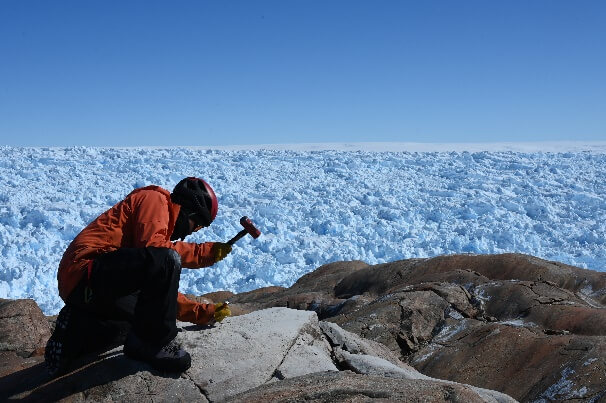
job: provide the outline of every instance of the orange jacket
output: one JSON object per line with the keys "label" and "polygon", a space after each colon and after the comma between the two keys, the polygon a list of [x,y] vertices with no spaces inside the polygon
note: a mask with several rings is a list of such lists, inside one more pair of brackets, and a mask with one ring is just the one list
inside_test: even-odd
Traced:
{"label": "orange jacket", "polygon": [[[171,248],[177,251],[181,257],[182,266],[186,268],[197,268],[210,266],[215,263],[211,252],[212,242],[197,244],[170,240],[178,215],[180,206],[170,201],[170,192],[158,186],[148,186],[133,190],[124,200],[119,202],[92,222],[76,236],[65,252],[60,263],[57,276],[60,296],[65,301],[76,286],[86,274],[89,263],[98,256],[124,247],[129,248],[158,247]],[[198,304],[179,293],[177,319],[204,325],[214,316],[214,304]]]}

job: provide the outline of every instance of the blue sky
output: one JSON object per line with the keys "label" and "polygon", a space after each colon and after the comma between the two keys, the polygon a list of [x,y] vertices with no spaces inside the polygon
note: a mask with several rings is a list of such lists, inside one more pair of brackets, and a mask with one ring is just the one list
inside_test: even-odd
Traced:
{"label": "blue sky", "polygon": [[0,1],[0,145],[86,145],[109,146],[152,145],[218,145],[279,143],[395,141],[410,142],[457,142],[606,140],[606,1],[503,1],[328,1],[185,1],[50,1],[6,0]]}

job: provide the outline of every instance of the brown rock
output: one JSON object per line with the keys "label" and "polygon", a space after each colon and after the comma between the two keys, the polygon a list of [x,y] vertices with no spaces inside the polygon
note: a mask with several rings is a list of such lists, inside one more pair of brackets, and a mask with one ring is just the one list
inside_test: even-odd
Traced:
{"label": "brown rock", "polygon": [[[417,260],[397,262],[369,267],[354,273],[342,280],[335,289],[336,295],[341,297],[360,292],[377,296],[377,300],[356,311],[330,319],[346,329],[385,344],[426,375],[500,391],[522,400],[544,399],[551,400],[584,399],[588,401],[604,394],[606,312],[604,301],[606,275],[528,256],[507,254],[496,256],[447,256],[421,261]],[[385,305],[389,300],[394,307],[394,299],[398,300],[403,309],[408,306],[410,313],[398,317],[394,308],[390,316],[385,314]],[[410,319],[419,318],[416,326],[411,326]],[[420,290],[430,291],[435,295],[419,294]],[[436,297],[444,302],[433,301]]]}
{"label": "brown rock", "polygon": [[[34,355],[30,357],[25,358],[18,355],[14,352],[10,351],[0,351],[0,380],[7,375],[20,371],[24,369],[40,363],[44,361],[43,355]],[[0,391],[2,388],[2,384],[0,381]]]}
{"label": "brown rock", "polygon": [[199,300],[198,302],[205,303],[215,303],[227,301],[231,301],[231,300],[235,294],[233,292],[227,291],[218,291],[216,292],[208,293],[201,296],[203,299],[211,302],[204,302],[203,300]]}
{"label": "brown rock", "polygon": [[455,310],[465,317],[476,317],[480,312],[477,307],[472,304],[472,297],[468,291],[462,286],[456,284],[440,282],[442,283],[423,283],[406,287],[406,290],[423,291],[432,291],[440,297],[450,304],[451,308]]}
{"label": "brown rock", "polygon": [[[328,316],[332,316],[345,307],[346,300],[335,298],[333,288],[342,278],[363,268],[369,266],[365,263],[357,261],[349,262],[335,262],[320,267],[313,272],[309,273],[302,277],[290,288],[276,287],[268,287],[235,295],[229,299],[231,303],[246,312],[250,312],[271,307],[286,307],[298,309],[316,311],[321,319]],[[350,308],[357,303],[353,301],[346,308]]]}
{"label": "brown rock", "polygon": [[411,283],[405,279],[416,267],[424,262],[424,259],[411,259],[401,261],[366,267],[360,269],[339,281],[334,288],[334,293],[337,298],[348,298],[355,295],[367,294],[375,296],[384,295],[390,290]]}
{"label": "brown rock", "polygon": [[296,401],[317,402],[362,402],[375,400],[382,401],[430,402],[485,402],[480,396],[469,387],[464,385],[442,384],[430,381],[399,379],[380,376],[362,375],[346,371],[317,373],[273,383],[250,390],[226,401],[231,402],[292,402]]}
{"label": "brown rock", "polygon": [[[238,294],[233,294],[230,298],[236,298],[237,302],[242,304],[251,303],[257,303],[265,299],[270,299],[275,294],[286,290],[286,288],[278,286],[271,286],[269,287],[265,287],[250,291]],[[212,295],[215,293],[207,294],[208,295]]]}
{"label": "brown rock", "polygon": [[394,294],[383,298],[378,302],[370,304],[347,316],[338,316],[333,320],[345,329],[359,334],[369,339],[381,342],[389,347],[394,351],[398,347],[405,355],[418,349],[419,345],[429,341],[445,317],[445,312],[449,305],[446,301],[433,292],[427,291],[411,291]]}
{"label": "brown rock", "polygon": [[366,338],[379,342],[429,376],[446,379],[501,391],[523,400],[544,399],[548,400],[591,399],[601,396],[606,370],[606,358],[603,351],[606,343],[606,273],[595,272],[519,254],[479,256],[465,255],[442,256],[431,259],[412,259],[371,266],[361,266],[349,272],[331,272],[325,268],[307,275],[315,285],[323,285],[322,276],[331,273],[327,284],[335,284],[332,293],[327,285],[317,290],[304,287],[304,281],[265,300],[265,304],[277,304],[322,312],[324,318]]}
{"label": "brown rock", "polygon": [[347,330],[357,334],[363,337],[383,344],[401,356],[401,350],[398,338],[401,329],[400,322],[400,318],[402,315],[402,307],[400,306],[398,296],[392,296],[372,302],[349,314],[339,315],[333,318],[329,318],[328,321],[335,323]]}
{"label": "brown rock", "polygon": [[579,268],[561,263],[540,259],[532,256],[517,254],[503,254],[499,255],[461,255],[441,256],[425,261],[423,265],[426,271],[447,272],[458,269],[475,271],[488,278],[495,280],[502,280],[549,281],[561,288],[593,299],[602,305],[606,305],[606,273],[602,273]]}
{"label": "brown rock", "polygon": [[42,368],[44,349],[47,341],[50,336],[50,324],[36,303],[32,299],[12,300],[0,299],[0,401],[4,400],[5,391],[12,390],[22,382],[32,377],[30,367]]}
{"label": "brown rock", "polygon": [[313,291],[327,293],[333,295],[333,289],[343,278],[369,266],[361,261],[350,261],[348,262],[335,262],[324,265],[300,278],[293,286],[289,288],[289,291],[296,293]]}
{"label": "brown rock", "polygon": [[552,283],[543,281],[539,282],[519,281],[496,281],[478,286],[476,292],[491,297],[485,302],[484,307],[487,314],[495,317],[502,321],[521,319],[527,322],[536,324],[549,331],[564,331],[581,335],[606,335],[606,309],[591,306],[570,291],[558,287]]}
{"label": "brown rock", "polygon": [[585,401],[589,401],[604,392],[604,369],[606,361],[606,346],[603,340],[584,336],[563,335],[548,336],[532,328],[476,321],[472,323],[462,324],[460,329],[452,328],[442,337],[436,337],[435,344],[431,344],[415,354],[410,361],[421,372],[432,377],[452,380],[502,392],[522,401],[541,399],[562,401],[575,398]]}
{"label": "brown rock", "polygon": [[49,322],[35,302],[31,299],[11,300],[0,299],[0,351],[11,351],[22,357],[28,357],[32,355],[39,355],[43,353],[46,342],[50,336],[50,329]]}

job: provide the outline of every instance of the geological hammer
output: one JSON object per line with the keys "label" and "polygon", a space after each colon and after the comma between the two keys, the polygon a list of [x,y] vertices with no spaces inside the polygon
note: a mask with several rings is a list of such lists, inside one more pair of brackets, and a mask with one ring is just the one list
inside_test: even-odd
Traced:
{"label": "geological hammer", "polygon": [[261,233],[259,229],[256,228],[252,222],[247,216],[243,216],[240,220],[240,224],[245,228],[240,231],[237,235],[227,242],[230,245],[232,245],[247,234],[249,234],[255,239],[259,237]]}

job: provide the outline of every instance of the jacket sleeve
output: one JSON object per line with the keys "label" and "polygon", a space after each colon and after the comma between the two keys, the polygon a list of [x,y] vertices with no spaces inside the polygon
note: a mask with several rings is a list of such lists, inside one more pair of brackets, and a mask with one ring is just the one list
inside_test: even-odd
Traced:
{"label": "jacket sleeve", "polygon": [[207,242],[199,244],[177,241],[178,242],[171,243],[173,248],[178,252],[181,257],[183,267],[190,268],[194,268],[207,267],[213,265],[215,261],[214,255],[210,252],[214,242]]}
{"label": "jacket sleeve", "polygon": [[214,304],[203,304],[189,299],[182,294],[178,292],[177,302],[178,306],[177,315],[177,319],[181,321],[188,322],[200,325],[204,325],[214,318],[214,313],[215,311]]}
{"label": "jacket sleeve", "polygon": [[169,224],[170,219],[167,199],[160,193],[155,191],[141,192],[140,199],[136,201],[133,207],[135,212],[135,226],[134,231],[135,237],[134,241],[135,247],[145,247],[149,246],[171,248],[177,251],[181,257],[182,266],[188,268],[193,268],[208,267],[215,263],[211,250],[213,242],[209,242],[198,244],[179,241],[173,243],[170,241]]}

